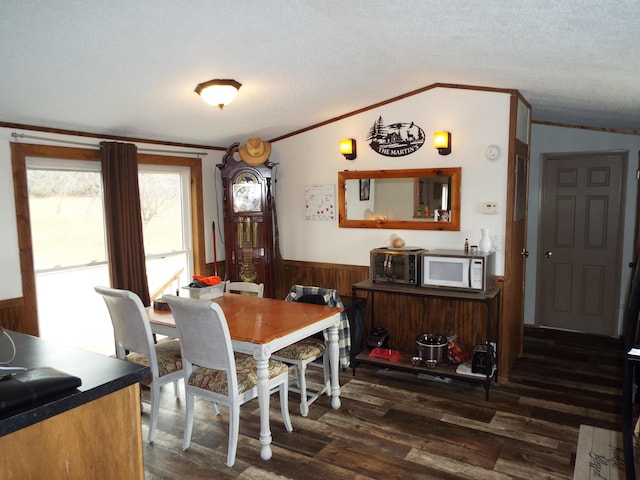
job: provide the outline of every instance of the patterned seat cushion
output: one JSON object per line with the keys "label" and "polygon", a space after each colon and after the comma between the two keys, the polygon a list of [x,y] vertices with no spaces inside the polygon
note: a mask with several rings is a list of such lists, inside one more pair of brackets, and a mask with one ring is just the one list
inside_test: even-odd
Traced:
{"label": "patterned seat cushion", "polygon": [[[190,377],[187,384],[203,389],[224,395],[228,395],[228,385],[226,372],[218,370],[201,367],[196,367]],[[250,355],[235,353],[235,359],[238,382],[239,393],[243,393],[253,388],[257,385],[257,370],[254,358]],[[287,365],[281,362],[269,359],[269,380],[288,371]]]}
{"label": "patterned seat cushion", "polygon": [[317,357],[320,354],[325,351],[326,348],[325,343],[318,339],[314,338],[307,338],[283,348],[274,353],[274,355],[284,358],[294,360],[305,360]]}
{"label": "patterned seat cushion", "polygon": [[[179,340],[172,339],[170,340],[162,341],[155,345],[158,365],[159,376],[163,376],[182,369],[182,359]],[[126,360],[140,365],[149,366],[149,362],[146,355],[132,352],[125,357]]]}

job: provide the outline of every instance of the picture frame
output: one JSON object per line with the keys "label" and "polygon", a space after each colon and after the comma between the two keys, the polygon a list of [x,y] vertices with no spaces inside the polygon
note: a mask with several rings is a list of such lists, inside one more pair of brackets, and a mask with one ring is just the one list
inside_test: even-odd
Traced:
{"label": "picture frame", "polygon": [[368,201],[370,198],[370,179],[360,179],[359,182],[360,201]]}

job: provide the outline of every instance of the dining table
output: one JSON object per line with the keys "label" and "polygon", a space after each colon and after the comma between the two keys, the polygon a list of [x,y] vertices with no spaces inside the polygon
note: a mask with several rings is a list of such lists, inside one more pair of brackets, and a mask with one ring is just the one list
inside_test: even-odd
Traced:
{"label": "dining table", "polygon": [[[343,308],[295,302],[231,293],[224,293],[219,297],[209,300],[219,304],[227,320],[233,349],[238,352],[253,355],[257,368],[257,383],[260,420],[261,459],[268,460],[272,457],[269,412],[270,393],[268,385],[268,364],[271,354],[282,348],[320,332],[327,331],[331,384],[331,405],[333,409],[340,409],[339,362],[339,327]],[[161,335],[179,338],[179,333],[171,312],[155,309],[151,306],[146,308],[152,332]]]}

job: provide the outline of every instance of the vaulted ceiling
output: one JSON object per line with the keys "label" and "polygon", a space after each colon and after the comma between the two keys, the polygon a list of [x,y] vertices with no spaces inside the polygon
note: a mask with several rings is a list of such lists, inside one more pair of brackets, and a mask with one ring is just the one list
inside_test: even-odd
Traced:
{"label": "vaulted ceiling", "polygon": [[[531,104],[533,120],[640,131],[640,9],[635,1],[591,0],[506,2],[502,0],[463,1],[383,0],[135,0],[1,0],[0,11],[0,122],[219,147],[254,136],[271,139],[435,83],[518,89]],[[215,78],[233,78],[243,84],[235,101],[222,111],[204,103],[194,91],[196,84]]]}

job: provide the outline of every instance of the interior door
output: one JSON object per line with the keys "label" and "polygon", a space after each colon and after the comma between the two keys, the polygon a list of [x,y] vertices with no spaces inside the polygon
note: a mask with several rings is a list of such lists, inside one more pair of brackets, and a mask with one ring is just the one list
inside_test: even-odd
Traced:
{"label": "interior door", "polygon": [[612,336],[617,336],[617,307],[620,296],[620,260],[622,240],[624,173],[626,169],[627,154],[622,152],[545,155],[542,160],[543,182],[538,260],[539,284],[537,290],[537,324],[541,326]]}

